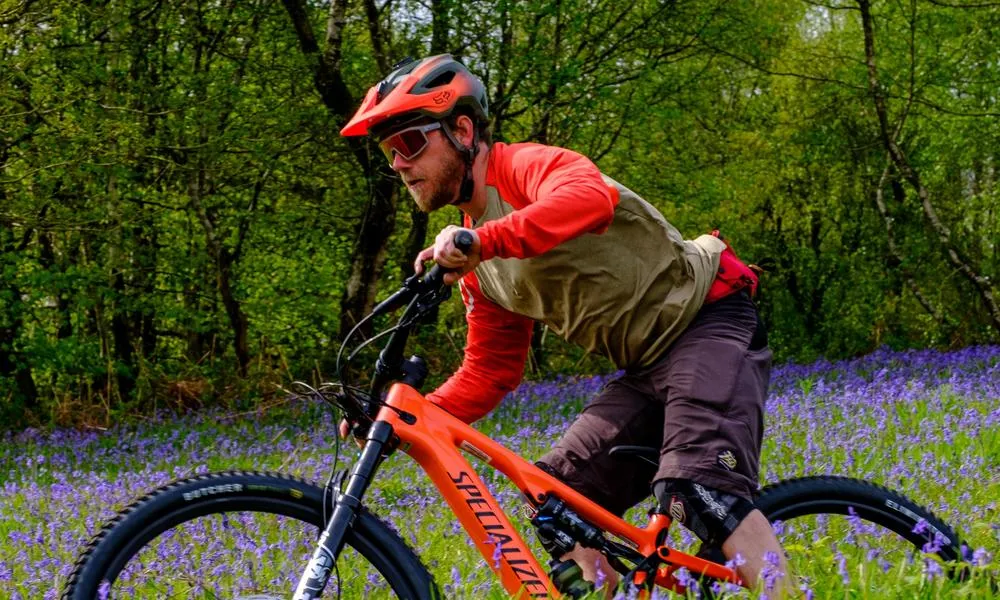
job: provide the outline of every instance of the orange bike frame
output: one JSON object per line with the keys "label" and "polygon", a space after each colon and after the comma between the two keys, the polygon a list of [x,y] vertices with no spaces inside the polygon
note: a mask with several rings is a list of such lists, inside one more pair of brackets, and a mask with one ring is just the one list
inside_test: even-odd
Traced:
{"label": "orange bike frame", "polygon": [[[558,480],[432,403],[410,386],[397,382],[390,389],[385,407],[380,410],[377,419],[391,424],[400,440],[400,449],[415,459],[431,479],[461,523],[490,567],[499,577],[505,589],[516,598],[560,598],[543,568],[473,468],[459,450],[463,450],[492,466],[514,483],[533,507],[538,508],[551,493],[565,502],[580,517],[646,556],[657,553],[664,564],[657,572],[655,584],[682,593],[685,587],[672,575],[677,568],[685,567],[693,574],[702,573],[720,580],[739,584],[740,580],[733,569],[656,544],[659,534],[671,526],[669,516],[654,514],[645,528],[634,527],[573,490]],[[417,419],[412,424],[407,424],[393,408],[411,414]]]}

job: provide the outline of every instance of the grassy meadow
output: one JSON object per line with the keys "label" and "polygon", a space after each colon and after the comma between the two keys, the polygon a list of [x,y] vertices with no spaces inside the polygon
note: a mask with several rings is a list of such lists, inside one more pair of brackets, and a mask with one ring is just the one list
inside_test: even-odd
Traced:
{"label": "grassy meadow", "polygon": [[[762,476],[764,484],[802,475],[835,474],[872,480],[897,490],[930,509],[958,532],[967,545],[967,558],[975,566],[971,580],[959,583],[946,579],[938,562],[873,540],[865,525],[835,518],[781,529],[805,598],[991,598],[989,579],[997,574],[1000,525],[1000,347],[975,347],[957,351],[880,352],[848,362],[780,366],[774,370],[767,410]],[[107,430],[32,430],[4,435],[0,451],[0,599],[57,598],[82,546],[107,518],[135,498],[180,476],[229,469],[280,470],[322,483],[334,467],[335,417],[325,406],[295,401],[259,413],[231,415],[216,412],[160,418]],[[316,534],[272,516],[224,521],[201,519],[175,537],[160,539],[134,574],[170,572],[180,574],[171,597],[236,598],[256,593],[288,598]],[[365,502],[375,513],[390,521],[431,570],[448,598],[504,598],[502,589],[414,462],[400,453],[384,466]],[[477,427],[528,459],[539,457],[611,375],[524,384]],[[340,559],[339,574],[344,598],[379,596],[377,578],[349,555]],[[485,466],[480,472],[527,538],[518,493]],[[112,597],[153,597],[129,584]],[[352,445],[341,445],[341,466],[347,466],[358,451]],[[678,546],[691,547],[691,535],[677,527],[673,533]],[[764,592],[723,592],[728,597],[765,597]],[[643,523],[648,504],[634,509],[629,517]],[[199,586],[188,579],[195,572],[211,583]]]}

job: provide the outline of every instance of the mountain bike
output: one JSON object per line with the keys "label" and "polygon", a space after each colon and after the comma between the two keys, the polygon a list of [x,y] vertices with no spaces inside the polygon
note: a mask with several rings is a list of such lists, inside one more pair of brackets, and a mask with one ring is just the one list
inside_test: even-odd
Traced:
{"label": "mountain bike", "polygon": [[[670,516],[653,512],[641,528],[611,513],[484,434],[428,401],[419,391],[429,369],[419,357],[403,358],[407,340],[415,325],[450,295],[450,287],[442,284],[443,269],[436,265],[425,277],[413,276],[346,337],[337,363],[354,332],[373,317],[406,307],[396,324],[362,344],[390,335],[377,360],[367,392],[343,380],[340,384],[314,390],[317,395],[337,405],[364,445],[348,476],[341,470],[323,487],[280,473],[241,471],[206,474],[174,481],[131,503],[103,526],[82,553],[61,597],[76,600],[113,597],[196,597],[259,600],[289,597],[301,600],[318,598],[325,593],[354,597],[440,598],[443,592],[432,574],[394,528],[367,509],[363,501],[380,469],[397,450],[408,454],[428,476],[480,554],[511,596],[519,598],[579,597],[590,589],[573,562],[546,561],[534,552],[470,461],[474,459],[497,470],[522,493],[529,523],[565,551],[578,544],[601,551],[616,571],[626,592],[645,598],[657,586],[682,593],[691,586],[743,585],[736,572],[715,547],[688,553],[670,545]],[[824,476],[791,479],[765,487],[754,503],[784,536],[804,522],[813,533],[782,544],[789,555],[806,551],[808,544],[833,544],[834,534],[820,526],[837,516],[846,521],[850,546],[859,545],[860,536],[876,536],[915,560],[935,560],[955,576],[962,564],[961,543],[954,531],[932,513],[901,494],[863,480]],[[618,447],[611,451],[625,460],[658,461],[658,448]],[[883,559],[883,541],[863,547],[874,570]],[[472,238],[456,237],[456,245],[467,248]],[[287,572],[275,574],[271,567],[281,562]],[[211,566],[217,558],[228,564]]]}

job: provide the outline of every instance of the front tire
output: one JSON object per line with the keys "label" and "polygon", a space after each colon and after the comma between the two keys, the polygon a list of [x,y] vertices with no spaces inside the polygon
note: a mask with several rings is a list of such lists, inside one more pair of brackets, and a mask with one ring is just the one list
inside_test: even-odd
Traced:
{"label": "front tire", "polygon": [[[300,479],[274,473],[228,472],[198,476],[169,483],[123,509],[95,535],[80,557],[61,597],[67,600],[91,600],[95,598],[180,596],[175,597],[289,598],[323,527],[323,490]],[[343,597],[376,596],[423,600],[440,597],[432,577],[411,549],[382,521],[362,507],[348,533],[337,577],[331,577],[329,589],[339,585]],[[145,576],[157,579],[147,583]]]}

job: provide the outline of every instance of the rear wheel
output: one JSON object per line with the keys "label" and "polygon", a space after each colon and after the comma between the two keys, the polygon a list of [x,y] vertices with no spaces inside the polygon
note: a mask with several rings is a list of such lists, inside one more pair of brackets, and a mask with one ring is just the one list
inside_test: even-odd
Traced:
{"label": "rear wheel", "polygon": [[[290,597],[312,553],[324,519],[322,490],[304,481],[279,474],[250,472],[228,472],[195,477],[170,483],[123,509],[94,537],[78,561],[62,597],[74,600],[101,598],[214,598],[260,600]],[[363,508],[348,532],[345,545],[324,596],[431,599],[439,596],[434,580],[410,548],[382,521]]]}
{"label": "rear wheel", "polygon": [[866,481],[839,477],[808,477],[784,481],[765,488],[755,503],[770,521],[788,557],[793,574],[808,581],[839,581],[855,589],[878,589],[886,576],[915,575],[920,577],[949,576],[957,578],[963,576],[961,543],[954,530],[928,510],[899,493]]}
{"label": "rear wheel", "polygon": [[[790,479],[764,488],[754,504],[769,520],[787,557],[790,568],[797,580],[811,589],[821,583],[826,594],[834,596],[851,595],[848,589],[875,592],[884,587],[885,577],[900,581],[940,576],[962,579],[968,574],[967,565],[962,562],[961,543],[954,531],[930,511],[899,493],[866,481],[840,477],[825,476]],[[714,562],[725,563],[726,558],[718,547],[702,547],[697,554]],[[700,582],[703,597],[713,597],[721,584],[708,577]]]}

